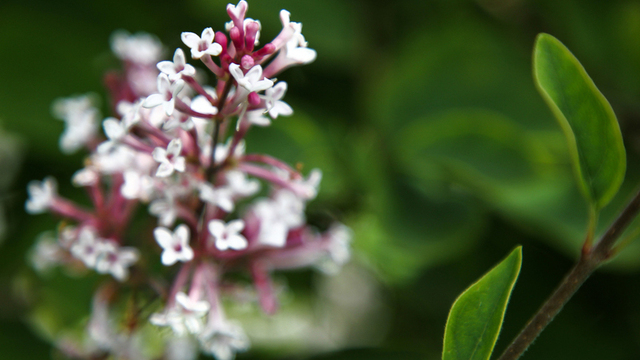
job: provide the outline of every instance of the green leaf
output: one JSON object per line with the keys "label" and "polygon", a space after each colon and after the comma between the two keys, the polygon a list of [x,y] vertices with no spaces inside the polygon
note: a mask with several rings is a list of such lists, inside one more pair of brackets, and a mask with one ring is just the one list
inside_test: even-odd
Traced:
{"label": "green leaf", "polygon": [[575,170],[577,174],[579,185],[587,199],[595,210],[599,210],[607,204],[617,192],[623,180],[626,168],[626,155],[618,123],[611,106],[597,88],[580,63],[560,41],[548,34],[540,34],[537,38],[534,53],[533,65],[535,81],[541,94],[558,120],[567,138]]}
{"label": "green leaf", "polygon": [[443,360],[487,360],[491,355],[500,331],[508,301],[521,267],[522,255],[521,247],[517,247],[500,263],[460,295],[451,308],[445,330]]}

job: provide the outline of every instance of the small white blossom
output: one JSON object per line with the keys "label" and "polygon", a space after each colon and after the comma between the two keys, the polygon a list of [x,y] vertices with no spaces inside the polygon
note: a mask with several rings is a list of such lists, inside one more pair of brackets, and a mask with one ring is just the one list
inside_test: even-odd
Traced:
{"label": "small white blossom", "polygon": [[283,23],[283,30],[277,38],[272,42],[279,52],[275,59],[271,62],[265,70],[264,75],[268,77],[274,76],[288,67],[295,65],[302,65],[310,63],[315,60],[317,55],[315,50],[307,48],[307,43],[301,33],[302,25],[299,23],[289,22],[289,14],[281,12],[281,19]]}
{"label": "small white blossom", "polygon": [[228,249],[241,250],[247,247],[248,243],[245,237],[239,233],[244,229],[244,222],[241,220],[234,220],[226,224],[221,220],[214,219],[210,221],[208,225],[209,232],[214,238],[216,248],[223,251]]}
{"label": "small white blossom", "polygon": [[258,241],[262,244],[275,247],[283,247],[286,243],[287,236],[290,229],[300,226],[304,223],[304,201],[290,191],[286,190],[280,190],[275,195],[273,199],[259,201],[254,208],[254,213],[260,220],[260,227]]}
{"label": "small white blossom", "polygon": [[150,65],[156,63],[161,57],[163,52],[163,48],[161,43],[155,36],[144,33],[138,33],[132,35],[125,31],[116,31],[111,38],[111,48],[115,55],[122,60],[128,61],[139,64],[146,64]]}
{"label": "small white blossom", "polygon": [[158,177],[168,177],[175,171],[184,172],[186,168],[186,161],[184,157],[180,155],[182,148],[182,143],[180,139],[174,139],[169,142],[167,149],[164,149],[159,147],[155,148],[152,154],[154,160],[160,164],[155,175]]}
{"label": "small white blossom", "polygon": [[157,64],[157,68],[162,72],[168,75],[169,79],[174,81],[180,79],[182,75],[187,76],[195,76],[195,68],[191,65],[187,63],[185,57],[184,53],[181,48],[177,48],[174,54],[173,61],[162,61]]}
{"label": "small white blossom", "polygon": [[110,174],[122,172],[128,170],[134,162],[136,157],[136,152],[129,147],[121,144],[110,144],[113,146],[105,146],[103,147],[99,146],[96,152],[91,156],[91,163],[99,173]]}
{"label": "small white blossom", "polygon": [[228,4],[226,9],[228,14],[232,19],[232,21],[241,21],[243,20],[248,9],[248,3],[244,0],[240,0],[237,5],[229,4]]}
{"label": "small white blossom", "polygon": [[257,65],[252,68],[245,74],[243,73],[238,64],[229,64],[229,70],[231,74],[235,79],[237,81],[238,85],[245,89],[249,92],[257,92],[265,90],[273,86],[273,81],[267,79],[263,79],[263,71],[261,66]]}
{"label": "small white blossom", "polygon": [[73,97],[56,99],[52,105],[52,112],[55,117],[66,122],[74,122],[86,112],[92,112],[97,109],[95,107],[95,102],[94,95],[88,94]]}
{"label": "small white blossom", "polygon": [[204,95],[198,95],[192,100],[191,105],[191,109],[202,114],[208,115],[211,117],[215,116],[218,112],[218,109],[214,106],[211,103]]}
{"label": "small white blossom", "polygon": [[234,322],[226,321],[219,321],[214,325],[209,325],[202,333],[199,338],[202,349],[207,353],[211,354],[218,360],[231,360],[235,358],[235,354],[239,352],[243,352],[248,349],[250,344],[249,339],[240,325]]}
{"label": "small white blossom", "polygon": [[287,83],[283,81],[279,81],[275,86],[266,90],[264,95],[261,96],[265,101],[268,112],[272,119],[276,119],[279,115],[288,116],[293,114],[293,109],[286,103],[280,100],[284,97],[287,89]]}
{"label": "small white blossom", "polygon": [[287,61],[287,66],[292,64],[296,64],[301,65],[310,63],[315,60],[317,55],[315,50],[307,48],[306,45],[304,46],[300,43],[299,38],[294,38],[288,42],[285,46],[283,54]]}
{"label": "small white blossom", "polygon": [[218,188],[214,188],[213,185],[207,182],[202,183],[198,184],[199,194],[200,199],[206,202],[219,207],[227,212],[231,212],[234,208],[234,204],[231,191],[229,189],[222,187]]}
{"label": "small white blossom", "polygon": [[79,170],[73,175],[72,179],[72,183],[76,186],[90,186],[95,184],[99,180],[99,175],[95,168],[91,166],[89,166]]}
{"label": "small white blossom", "polygon": [[298,22],[290,22],[290,12],[284,9],[280,11],[280,19],[283,26],[283,30],[288,30],[294,32],[288,40],[295,38],[300,46],[305,47],[308,45],[304,37],[301,33],[302,29],[302,24]]}
{"label": "small white blossom", "polygon": [[246,197],[251,196],[255,194],[259,191],[260,187],[260,182],[254,179],[248,179],[245,173],[237,170],[229,170],[225,175],[227,182],[227,188],[229,188],[234,196],[239,196]]}
{"label": "small white blossom", "polygon": [[45,272],[62,262],[63,258],[63,251],[56,239],[52,237],[50,233],[44,233],[39,236],[37,241],[30,253],[29,258],[31,264],[33,268],[40,272]]}
{"label": "small white blossom", "polygon": [[164,197],[154,200],[150,203],[149,208],[149,212],[159,218],[159,224],[167,227],[173,225],[177,217],[178,211],[178,206],[176,202],[176,193],[169,191],[164,191],[163,193]]}
{"label": "small white blossom", "polygon": [[109,140],[104,142],[99,145],[97,151],[101,153],[109,152],[107,150],[119,144],[122,139],[126,136],[129,130],[128,126],[124,122],[112,117],[108,117],[103,122],[103,128],[105,134]]}
{"label": "small white blossom", "polygon": [[121,123],[128,129],[135,125],[140,121],[141,117],[140,111],[145,98],[142,98],[133,103],[130,103],[124,100],[119,102],[116,106],[117,111],[122,117]]}
{"label": "small white blossom", "polygon": [[263,127],[271,125],[271,121],[267,116],[266,118],[264,109],[256,109],[258,110],[247,111],[245,115],[246,118],[248,122],[254,125]]}
{"label": "small white blossom", "polygon": [[351,250],[350,245],[353,235],[352,230],[343,224],[332,225],[326,236],[328,236],[327,242],[328,259],[319,263],[318,268],[326,273],[333,274],[337,273],[342,266],[348,262],[351,256]]}
{"label": "small white blossom", "polygon": [[128,199],[139,199],[147,203],[150,199],[154,190],[154,179],[148,175],[142,174],[134,170],[128,170],[123,173],[124,182],[120,189],[121,194]]}
{"label": "small white blossom", "polygon": [[38,181],[30,181],[27,187],[29,194],[29,199],[26,201],[25,206],[26,211],[31,214],[35,214],[42,213],[48,210],[57,195],[57,183],[53,177],[46,177],[42,182]]}
{"label": "small white blossom", "polygon": [[116,141],[120,140],[127,134],[129,129],[127,125],[119,120],[113,117],[109,117],[103,121],[103,128],[106,136],[112,141]]}
{"label": "small white blossom", "polygon": [[193,334],[197,334],[201,333],[204,327],[203,320],[203,316],[210,310],[210,304],[205,300],[196,301],[189,298],[189,296],[182,292],[178,292],[175,298],[177,303],[170,309],[162,314],[153,314],[150,319],[150,323],[159,326],[170,326],[176,335],[181,336],[189,333]]}
{"label": "small white blossom", "polygon": [[[229,155],[229,151],[231,146],[232,140],[230,139],[224,144],[218,144],[215,151],[215,161],[220,162],[224,161]],[[245,152],[246,148],[244,141],[240,141],[237,146],[236,146],[232,155],[235,158],[239,158],[243,156]]]}
{"label": "small white blossom", "polygon": [[172,84],[166,74],[162,73],[157,77],[157,89],[159,93],[148,96],[143,103],[143,107],[150,108],[155,107],[162,104],[164,110],[167,116],[171,116],[173,114],[175,107],[175,99],[184,86],[184,81],[180,79],[176,80]]}
{"label": "small white blossom", "polygon": [[222,50],[220,44],[214,42],[215,34],[211,27],[204,29],[201,36],[191,32],[184,32],[181,34],[181,38],[185,45],[191,48],[191,54],[193,59],[199,59],[206,54],[213,56],[216,56],[220,54]]}
{"label": "small white blossom", "polygon": [[154,231],[154,236],[157,242],[163,249],[161,260],[164,265],[169,266],[174,264],[178,261],[187,262],[193,259],[194,253],[192,249],[189,245],[189,229],[186,225],[182,224],[177,227],[173,233],[168,229],[164,227],[157,227]]}
{"label": "small white blossom", "polygon": [[136,262],[139,258],[139,253],[137,249],[130,247],[119,247],[114,243],[110,241],[102,241],[99,246],[100,254],[98,257],[95,267],[97,272],[105,274],[109,273],[119,281],[123,281],[127,279],[129,274],[128,268]]}
{"label": "small white blossom", "polygon": [[75,241],[70,249],[72,255],[82,261],[87,267],[92,268],[96,266],[98,257],[100,256],[102,251],[101,242],[93,228],[87,227],[83,227],[78,233]]}
{"label": "small white blossom", "polygon": [[60,146],[63,152],[68,153],[73,153],[94,139],[98,128],[99,111],[94,105],[93,95],[83,95],[76,97],[59,99],[55,101],[52,107],[53,115],[65,122],[65,129],[60,138]]}
{"label": "small white blossom", "polygon": [[95,138],[98,128],[97,123],[98,121],[97,114],[86,113],[84,117],[82,117],[80,121],[73,123],[68,123],[60,138],[59,144],[62,151],[67,154],[74,153],[85,145],[90,141]]}
{"label": "small white blossom", "polygon": [[293,184],[296,189],[297,193],[302,196],[307,200],[314,199],[317,195],[318,190],[322,177],[322,173],[320,169],[313,169],[310,173],[306,179],[293,180]]}

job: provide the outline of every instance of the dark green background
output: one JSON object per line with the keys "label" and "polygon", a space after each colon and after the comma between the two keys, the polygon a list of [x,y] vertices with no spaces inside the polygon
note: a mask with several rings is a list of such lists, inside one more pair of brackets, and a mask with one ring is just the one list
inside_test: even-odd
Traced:
{"label": "dark green background", "polygon": [[[628,175],[622,190],[602,215],[603,228],[640,181],[638,159],[640,132],[640,3],[633,1],[526,0],[420,1],[254,0],[249,2],[249,16],[263,22],[262,42],[274,37],[280,29],[278,9],[288,8],[294,21],[301,21],[309,46],[319,51],[316,63],[289,70],[280,77],[289,83],[288,101],[297,113],[293,117],[276,120],[274,127],[252,132],[248,141],[249,151],[261,151],[325,170],[320,197],[309,206],[310,221],[321,225],[335,216],[354,228],[356,258],[385,284],[384,295],[392,314],[387,336],[377,349],[350,349],[338,354],[319,355],[313,359],[439,359],[446,314],[456,296],[519,243],[523,245],[523,265],[496,349],[502,350],[573,263],[585,229],[586,207],[574,183],[565,141],[557,125],[535,89],[531,77],[531,53],[536,33],[547,32],[561,40],[580,60],[618,115],[628,154]],[[25,254],[39,232],[56,227],[56,221],[47,215],[27,216],[23,210],[26,182],[52,174],[59,180],[61,193],[84,202],[82,193],[67,181],[82,162],[83,155],[63,156],[56,145],[64,125],[50,116],[50,104],[55,98],[92,91],[103,96],[102,73],[119,65],[109,53],[108,38],[115,29],[155,33],[170,50],[182,45],[178,34],[183,31],[199,32],[207,25],[219,30],[227,19],[224,1],[199,0],[179,1],[2,1],[0,7],[0,121],[4,130],[21,136],[23,167],[11,190],[2,195],[11,225],[0,252],[0,359],[48,359],[51,347],[34,335],[24,320],[30,305],[21,288],[38,280],[25,263]],[[640,247],[636,242],[623,256],[592,277],[523,358],[528,359],[640,359]],[[69,308],[67,312],[88,311],[92,282],[74,280],[60,284],[74,304],[85,304],[83,309]],[[239,358],[283,358],[276,353],[263,353],[258,349]]]}

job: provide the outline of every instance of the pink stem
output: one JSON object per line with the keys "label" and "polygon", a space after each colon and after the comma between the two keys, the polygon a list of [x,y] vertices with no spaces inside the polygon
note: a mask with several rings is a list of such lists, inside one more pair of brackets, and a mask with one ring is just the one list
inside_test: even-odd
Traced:
{"label": "pink stem", "polygon": [[176,277],[169,293],[167,301],[167,308],[171,308],[175,302],[175,297],[177,293],[181,291],[188,281],[191,268],[192,262],[187,263],[183,264]]}
{"label": "pink stem", "polygon": [[292,174],[299,174],[295,170],[288,165],[278,159],[272,157],[267,155],[261,154],[247,154],[240,159],[241,161],[258,162],[273,166],[282,169],[291,173]]}
{"label": "pink stem", "polygon": [[216,104],[216,100],[192,77],[183,75],[182,78],[188,84],[201,95],[205,96],[213,106]]}
{"label": "pink stem", "polygon": [[276,185],[287,189],[292,191],[298,195],[302,196],[306,196],[305,192],[294,184],[288,181],[281,178],[272,172],[268,170],[261,167],[245,163],[241,163],[238,167],[239,170],[251,175],[261,178],[270,182]]}
{"label": "pink stem", "polygon": [[264,265],[257,261],[251,264],[251,270],[255,286],[258,292],[260,304],[265,313],[272,315],[277,311],[278,305],[273,289],[273,286],[268,271]]}
{"label": "pink stem", "polygon": [[216,116],[214,115],[201,113],[196,111],[192,109],[188,106],[181,100],[177,98],[176,99],[176,109],[184,113],[194,117],[206,119],[212,119]]}
{"label": "pink stem", "polygon": [[70,218],[80,222],[90,221],[94,219],[94,215],[87,210],[79,208],[77,205],[68,200],[59,197],[55,197],[52,202],[49,208],[53,213],[66,218]]}

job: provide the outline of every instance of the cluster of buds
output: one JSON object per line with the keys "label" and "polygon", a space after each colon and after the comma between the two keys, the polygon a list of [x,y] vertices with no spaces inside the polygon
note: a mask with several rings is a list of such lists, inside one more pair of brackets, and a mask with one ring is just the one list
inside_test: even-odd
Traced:
{"label": "cluster of buds", "polygon": [[[228,4],[227,12],[231,19],[226,25],[227,34],[207,28],[199,35],[186,31],[181,36],[193,59],[200,60],[216,79],[216,87],[202,85],[196,68],[186,62],[185,53],[178,47],[171,61],[160,61],[163,46],[154,38],[145,34],[116,33],[112,40],[113,52],[124,62],[124,72],[107,74],[106,82],[112,97],[113,116],[101,121],[105,137],[98,133],[100,115],[90,95],[60,100],[54,106],[54,114],[67,123],[60,145],[66,153],[86,147],[90,152],[84,167],[73,176],[72,183],[86,189],[94,209],[86,209],[58,195],[55,180],[51,178],[29,184],[28,213],[38,213],[48,211],[65,219],[54,241],[45,239],[37,244],[33,261],[39,267],[54,264],[88,268],[116,278],[96,292],[89,329],[95,346],[87,348],[65,344],[61,348],[75,356],[92,357],[97,352],[111,354],[117,358],[146,358],[119,334],[118,323],[111,318],[108,304],[113,298],[114,289],[146,283],[164,299],[162,306],[145,318],[153,325],[167,329],[168,344],[197,343],[202,351],[222,360],[234,358],[236,352],[247,349],[249,342],[239,323],[226,318],[221,299],[237,290],[228,274],[239,271],[250,275],[258,303],[267,314],[277,311],[278,302],[270,274],[275,270],[317,266],[325,270],[335,270],[349,259],[350,231],[344,226],[336,223],[323,233],[306,224],[304,211],[307,202],[316,198],[322,172],[313,170],[306,176],[278,159],[264,154],[245,154],[244,137],[252,126],[268,126],[273,119],[292,114],[293,110],[282,99],[287,89],[286,82],[271,80],[288,67],[312,62],[317,55],[307,44],[301,32],[302,24],[290,21],[287,10],[281,10],[282,31],[270,42],[259,48],[260,22],[246,17],[247,3],[241,0],[237,5]],[[128,232],[137,204],[148,204],[149,213],[157,217],[157,225],[141,236],[133,236]],[[159,260],[165,269],[158,276],[149,264]],[[157,251],[142,251],[148,241]],[[173,277],[168,281],[156,281],[167,274]],[[176,351],[167,346],[165,358]],[[179,358],[197,352],[184,350]]]}

